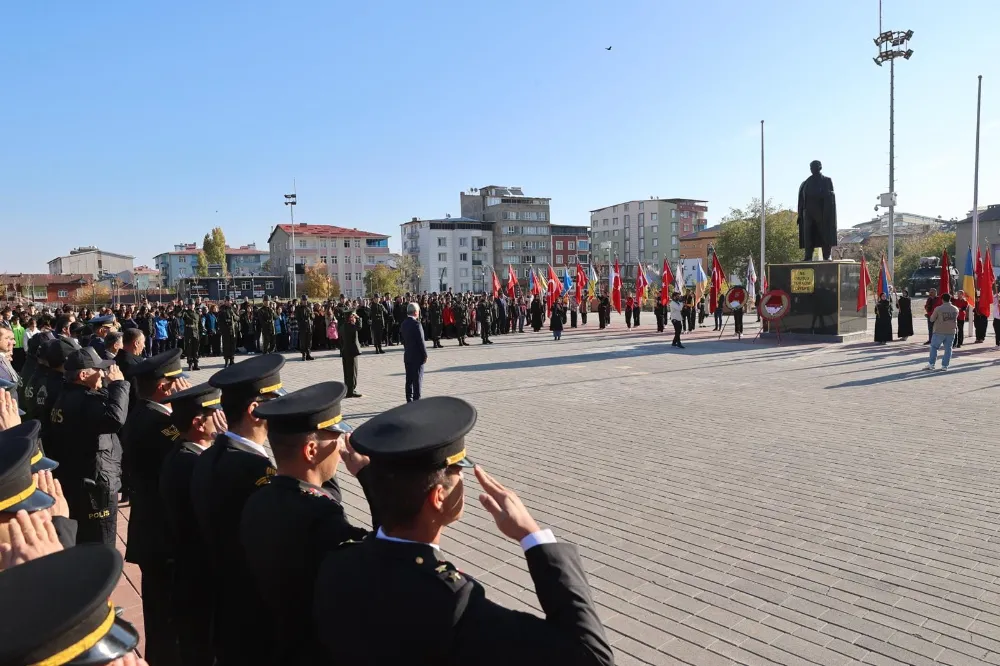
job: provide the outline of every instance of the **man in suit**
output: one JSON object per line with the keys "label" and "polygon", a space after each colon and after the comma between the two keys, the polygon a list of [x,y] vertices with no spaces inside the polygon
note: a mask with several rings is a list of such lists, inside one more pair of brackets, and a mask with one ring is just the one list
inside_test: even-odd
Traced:
{"label": "man in suit", "polygon": [[351,310],[344,318],[341,335],[341,353],[344,375],[344,383],[347,388],[346,398],[360,398],[364,396],[357,391],[358,359],[361,353],[359,338],[359,332],[362,326],[359,316]]}
{"label": "man in suit", "polygon": [[439,396],[423,400],[421,405],[405,404],[371,418],[352,434],[350,444],[357,453],[370,458],[366,495],[376,513],[377,531],[361,541],[348,541],[326,556],[317,576],[313,606],[313,623],[323,656],[332,662],[366,666],[409,663],[483,666],[520,665],[612,666],[614,657],[595,607],[577,548],[558,540],[550,529],[541,529],[517,496],[476,465],[474,475],[483,490],[479,501],[496,522],[498,531],[521,546],[544,617],[506,608],[487,598],[482,585],[444,560],[438,546],[442,532],[462,517],[465,491],[463,470],[474,467],[466,456],[466,438],[476,422],[476,408],[459,398]]}
{"label": "man in suit", "polygon": [[400,334],[404,348],[405,385],[406,401],[409,402],[420,399],[423,374],[423,367],[427,358],[424,335],[420,321],[420,309],[416,303],[410,303],[407,307],[407,317],[400,326]]}

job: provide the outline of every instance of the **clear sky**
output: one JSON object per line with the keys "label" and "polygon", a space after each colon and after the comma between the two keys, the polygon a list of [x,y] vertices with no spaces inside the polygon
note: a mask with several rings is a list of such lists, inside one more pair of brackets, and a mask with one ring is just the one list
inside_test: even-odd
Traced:
{"label": "clear sky", "polygon": [[[459,191],[488,184],[520,185],[526,193],[552,197],[552,222],[587,225],[589,209],[648,196],[706,198],[711,222],[760,193],[759,120],[767,120],[767,197],[791,206],[811,160],[820,158],[836,185],[841,227],[871,219],[877,194],[887,190],[889,70],[875,66],[878,0],[815,2],[796,0],[516,0],[482,3],[449,0],[344,2],[313,0],[164,2],[47,0],[6,4],[0,28],[0,134],[0,271],[45,272],[45,261],[83,244],[135,255],[137,265],[181,242],[198,242],[211,226],[223,226],[230,244],[265,243],[271,227],[288,219],[282,196],[298,181],[297,220],[391,233],[390,247],[398,248],[401,221],[459,214]],[[884,0],[885,29],[913,29],[914,57],[896,67],[896,177],[901,211],[963,217],[972,207],[976,74],[984,74],[980,204],[1000,203],[1000,1]]]}

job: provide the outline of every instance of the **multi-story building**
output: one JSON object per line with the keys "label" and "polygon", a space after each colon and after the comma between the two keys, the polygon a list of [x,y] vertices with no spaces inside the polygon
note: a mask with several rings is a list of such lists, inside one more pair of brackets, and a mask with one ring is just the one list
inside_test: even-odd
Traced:
{"label": "multi-story building", "polygon": [[103,251],[93,246],[86,246],[73,249],[68,255],[58,257],[48,262],[48,272],[53,275],[84,274],[95,278],[109,274],[116,274],[133,268],[133,256]]}
{"label": "multi-story building", "polygon": [[680,259],[701,259],[703,268],[712,266],[711,256],[714,251],[714,246],[720,234],[721,225],[715,225],[697,232],[682,236],[680,242]]}
{"label": "multi-story building", "polygon": [[458,292],[474,291],[482,292],[486,283],[485,272],[492,263],[492,247],[493,225],[473,218],[447,216],[443,219],[423,220],[415,217],[401,225],[403,257],[415,257],[423,269],[419,283],[409,287],[416,292],[446,292],[449,288]]}
{"label": "multi-story building", "polygon": [[122,271],[115,276],[122,284],[126,285],[135,290],[144,292],[153,289],[158,289],[162,286],[161,275],[159,271],[153,268],[146,266],[140,266],[128,271]]}
{"label": "multi-story building", "polygon": [[[154,257],[154,267],[160,273],[162,285],[176,289],[178,279],[197,276],[197,258],[201,248],[195,243],[176,244],[173,251],[162,253]],[[264,266],[270,257],[268,251],[256,249],[256,243],[235,248],[226,247],[226,271],[235,276],[260,275],[267,272]]]}
{"label": "multi-story building", "polygon": [[[615,256],[634,274],[634,263],[659,264],[666,258],[673,262],[680,258],[680,236],[702,231],[707,227],[705,201],[681,198],[663,199],[652,197],[646,200],[633,200],[591,211],[590,220],[592,255],[601,270],[605,271],[609,256],[612,263]],[[610,248],[604,249],[604,242],[610,243]],[[626,278],[632,273],[626,272]]]}
{"label": "multi-story building", "polygon": [[513,266],[521,283],[526,285],[532,265],[551,262],[551,233],[550,198],[525,195],[520,187],[511,187],[491,185],[460,193],[461,216],[493,225],[493,249],[492,264],[505,272],[508,264]]}
{"label": "multi-story building", "polygon": [[552,250],[551,263],[558,276],[562,276],[569,272],[571,276],[575,276],[577,264],[590,264],[590,258],[589,227],[583,226],[551,225],[551,238]]}
{"label": "multi-story building", "polygon": [[325,263],[329,275],[337,281],[343,294],[349,297],[360,297],[365,295],[364,277],[366,273],[380,263],[387,263],[389,255],[388,235],[330,225],[297,223],[293,226],[289,224],[280,224],[275,227],[268,240],[270,251],[270,270],[277,275],[288,275],[292,266],[294,230],[294,253],[297,293],[301,293],[306,266]]}

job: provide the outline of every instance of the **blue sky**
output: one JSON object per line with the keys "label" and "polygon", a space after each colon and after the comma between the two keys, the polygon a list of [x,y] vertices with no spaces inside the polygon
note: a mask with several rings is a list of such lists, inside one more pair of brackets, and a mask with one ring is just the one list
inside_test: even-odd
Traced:
{"label": "blue sky", "polygon": [[[0,29],[2,151],[0,155],[0,271],[45,272],[45,261],[84,243],[135,255],[137,265],[180,242],[198,242],[211,226],[223,226],[230,244],[265,243],[271,226],[288,220],[281,196],[298,180],[297,219],[390,233],[397,249],[400,222],[458,213],[458,192],[469,187],[495,184],[522,185],[527,193],[551,197],[554,223],[587,224],[589,209],[650,195],[707,199],[711,221],[760,194],[759,120],[767,120],[767,194],[790,206],[813,158],[836,183],[841,227],[870,219],[877,194],[887,189],[889,71],[874,64],[878,0],[799,1],[515,0],[501,3],[419,2],[143,2],[51,0],[8,5]],[[914,30],[914,58],[897,66],[897,188],[901,211],[962,217],[972,206],[976,74],[984,74],[980,204],[1000,202],[1000,55],[995,37],[1000,3],[993,1],[884,0],[885,28]]]}

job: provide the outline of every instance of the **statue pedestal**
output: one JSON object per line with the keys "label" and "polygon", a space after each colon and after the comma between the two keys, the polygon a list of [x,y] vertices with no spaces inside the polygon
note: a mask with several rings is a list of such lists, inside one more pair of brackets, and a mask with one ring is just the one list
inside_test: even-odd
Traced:
{"label": "statue pedestal", "polygon": [[[782,290],[789,294],[791,301],[789,312],[780,320],[780,332],[782,338],[813,342],[854,342],[868,339],[867,323],[868,319],[867,307],[857,310],[857,301],[860,273],[860,264],[851,260],[804,262],[767,265],[769,288]],[[767,332],[762,337],[773,337],[775,332]]]}

